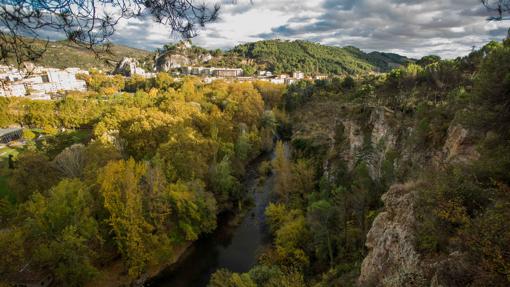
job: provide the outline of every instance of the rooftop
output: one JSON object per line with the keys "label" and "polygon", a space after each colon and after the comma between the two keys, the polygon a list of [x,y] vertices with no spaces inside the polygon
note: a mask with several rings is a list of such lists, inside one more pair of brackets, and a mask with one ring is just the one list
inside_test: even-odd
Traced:
{"label": "rooftop", "polygon": [[5,129],[0,129],[0,137],[4,135],[9,134],[9,133],[19,131],[23,129],[19,128],[7,128]]}

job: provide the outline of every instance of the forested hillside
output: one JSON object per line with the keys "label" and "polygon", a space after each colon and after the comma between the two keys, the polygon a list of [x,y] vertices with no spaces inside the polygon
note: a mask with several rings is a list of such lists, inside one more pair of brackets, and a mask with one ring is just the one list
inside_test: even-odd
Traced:
{"label": "forested hillside", "polygon": [[[97,54],[93,51],[84,47],[81,47],[69,41],[53,41],[47,42],[39,40],[32,40],[29,42],[35,52],[43,52],[41,57],[36,59],[35,64],[47,67],[61,68],[78,67],[86,70],[94,68],[106,71],[111,71],[120,60],[124,57],[134,58],[147,65],[152,67],[153,55],[151,52],[143,50],[115,44],[110,44],[108,49],[104,46],[96,47]],[[7,58],[9,64],[16,64],[14,58]]]}
{"label": "forested hillside", "polygon": [[[246,75],[252,75],[258,70],[268,70],[277,74],[298,71],[302,71],[310,75],[317,74],[338,75],[342,74],[357,75],[368,72],[385,72],[414,60],[396,54],[376,52],[366,53],[352,46],[342,48],[323,45],[306,41],[291,41],[269,40],[244,44],[225,51],[218,50],[211,51],[194,45],[189,48],[183,48],[183,42],[174,45],[168,44],[158,51],[159,56],[166,56],[177,55],[185,59],[191,65],[243,68]],[[109,72],[125,57],[136,59],[148,71],[154,71],[154,57],[157,53],[111,43],[107,51],[104,46],[96,48],[97,53],[68,41],[51,41],[47,43],[37,39],[32,43],[34,51],[43,52],[42,57],[38,58],[35,63],[42,66],[59,68],[76,67],[84,69],[99,69]],[[213,57],[209,60],[203,63],[202,58],[207,54]],[[8,59],[9,64],[16,64],[13,59]],[[160,61],[164,61],[165,57],[161,57]]]}
{"label": "forested hillside", "polygon": [[300,41],[266,40],[240,45],[232,49],[230,53],[240,57],[254,60],[256,63],[276,73],[302,71],[308,74],[358,74],[371,71],[387,71],[396,66],[403,65],[412,60],[395,54],[373,53],[365,53],[354,47],[347,47],[343,48],[323,45],[306,41]]}

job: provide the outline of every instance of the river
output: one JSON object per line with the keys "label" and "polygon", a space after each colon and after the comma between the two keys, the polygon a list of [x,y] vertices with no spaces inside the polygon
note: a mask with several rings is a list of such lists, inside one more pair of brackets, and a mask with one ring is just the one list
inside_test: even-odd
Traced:
{"label": "river", "polygon": [[149,281],[145,286],[156,287],[206,287],[212,274],[222,267],[234,272],[246,272],[256,264],[257,255],[260,250],[271,243],[270,235],[266,225],[264,211],[270,200],[275,179],[273,174],[268,176],[261,186],[259,182],[258,167],[263,160],[271,160],[274,156],[274,151],[260,156],[247,167],[245,179],[243,183],[248,193],[253,199],[253,203],[239,225],[232,223],[239,220],[234,214],[225,214],[220,217],[217,229],[211,234],[203,237],[197,241],[188,249],[177,263],[163,271],[157,276]]}

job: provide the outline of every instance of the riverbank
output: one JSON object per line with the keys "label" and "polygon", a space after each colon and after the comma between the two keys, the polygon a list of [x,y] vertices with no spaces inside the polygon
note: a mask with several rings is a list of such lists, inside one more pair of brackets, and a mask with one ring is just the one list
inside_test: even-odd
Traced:
{"label": "riverbank", "polygon": [[[91,281],[86,284],[85,287],[95,287],[99,286],[106,287],[131,286],[133,285],[132,279],[127,276],[125,269],[121,260],[117,260],[103,269],[99,275]],[[179,261],[181,257],[183,257],[186,252],[193,243],[194,242],[187,242],[176,248],[172,256],[167,262],[167,263],[156,266],[151,267],[143,278],[151,278],[156,276],[165,269]],[[139,283],[134,285],[142,286],[144,282]]]}
{"label": "riverbank", "polygon": [[263,161],[271,160],[274,156],[274,152],[261,155],[248,166],[243,184],[247,191],[247,195],[252,198],[252,204],[244,206],[240,212],[226,213],[219,217],[218,227],[212,234],[206,235],[192,244],[187,252],[174,264],[147,282],[146,286],[155,287],[206,287],[212,274],[219,269],[224,268],[237,272],[245,272],[255,265],[260,252],[270,244],[270,235],[265,223],[265,209],[270,200],[274,183],[274,175],[270,175],[261,182],[258,168]]}
{"label": "riverbank", "polygon": [[[257,239],[254,245],[260,246],[259,242],[270,242],[269,238],[263,239],[259,230],[252,229],[260,227],[258,222],[263,222],[263,212],[269,200],[269,195],[272,188],[272,182],[271,177],[265,178],[261,187],[259,183],[260,177],[258,173],[258,169],[261,163],[271,159],[274,155],[271,151],[260,155],[247,165],[243,183],[247,195],[242,205],[241,209],[227,210],[218,215],[218,227],[212,234],[204,235],[197,241],[185,243],[175,249],[171,258],[163,264],[151,267],[139,281],[133,283],[126,273],[121,260],[116,261],[106,266],[96,278],[88,283],[86,287],[102,286],[106,287],[129,286],[170,286],[174,287],[183,286],[206,286],[209,280],[209,276],[217,269],[207,268],[214,265],[214,248],[216,244],[227,246],[231,246],[236,238],[241,250],[235,251],[241,257],[228,264],[232,264],[231,269],[239,265],[243,270],[248,269],[255,264],[258,248],[252,247],[252,253],[247,261],[243,258],[246,254],[241,251],[247,247],[243,244],[250,240]],[[200,278],[200,285],[189,285],[187,280],[182,281],[182,278],[175,278],[175,273],[185,274],[186,279]],[[169,284],[168,280],[176,280],[181,283],[174,283]],[[198,274],[189,274],[188,270],[192,272],[199,270]],[[243,225],[250,228],[242,229]],[[243,261],[241,264],[236,260]]]}

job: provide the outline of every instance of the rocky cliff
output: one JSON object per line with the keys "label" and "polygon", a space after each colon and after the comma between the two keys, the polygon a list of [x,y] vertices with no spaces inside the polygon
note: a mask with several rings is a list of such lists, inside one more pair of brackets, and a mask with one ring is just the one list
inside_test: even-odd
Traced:
{"label": "rocky cliff", "polygon": [[414,213],[415,196],[414,183],[407,184],[397,184],[392,186],[389,191],[382,196],[382,200],[385,205],[385,210],[378,215],[374,221],[370,230],[367,235],[366,246],[370,251],[363,262],[359,279],[360,286],[416,286],[419,281],[423,281],[423,276],[420,267],[421,258],[415,248],[415,233],[414,231],[416,219]]}
{"label": "rocky cliff", "polygon": [[119,74],[128,77],[135,75],[142,75],[142,76],[146,74],[146,71],[142,68],[141,68],[139,63],[138,60],[134,59],[135,58],[124,57],[117,65],[115,69],[114,70],[113,74]]}
{"label": "rocky cliff", "polygon": [[211,54],[207,50],[200,48],[192,46],[191,42],[187,41],[181,41],[175,45],[167,47],[166,50],[161,53],[155,57],[155,70],[161,72],[166,72],[183,67],[193,65],[201,65],[206,63],[212,59]]}
{"label": "rocky cliff", "polygon": [[[465,278],[470,269],[464,255],[460,252],[454,250],[447,256],[441,256],[429,254],[425,257],[421,255],[416,245],[416,225],[417,221],[415,209],[420,184],[412,181],[405,184],[395,184],[381,197],[385,208],[375,219],[367,235],[366,244],[368,253],[363,261],[358,282],[359,286],[466,286],[457,278]],[[431,163],[439,169],[443,163],[455,162],[464,164],[477,159],[479,155],[472,141],[468,130],[457,124],[452,123],[449,128],[444,144],[440,151],[436,151]]]}
{"label": "rocky cliff", "polygon": [[386,193],[382,194],[383,210],[375,218],[366,238],[366,247],[368,252],[362,264],[358,284],[364,286],[462,286],[462,283],[454,283],[452,278],[462,278],[461,274],[467,269],[463,254],[453,251],[447,256],[422,256],[416,246],[416,203],[421,183],[413,180],[415,172],[431,166],[437,169],[448,163],[468,163],[479,158],[472,135],[467,129],[452,121],[438,145],[421,146],[416,141],[418,125],[412,118],[384,107],[370,107],[327,102],[310,103],[310,104],[295,113],[293,121],[297,123],[294,127],[293,142],[307,146],[314,153],[322,156],[324,174],[330,182],[335,182],[339,170],[344,166],[348,171],[352,171],[361,160],[366,164],[371,178],[384,184],[392,184]]}

